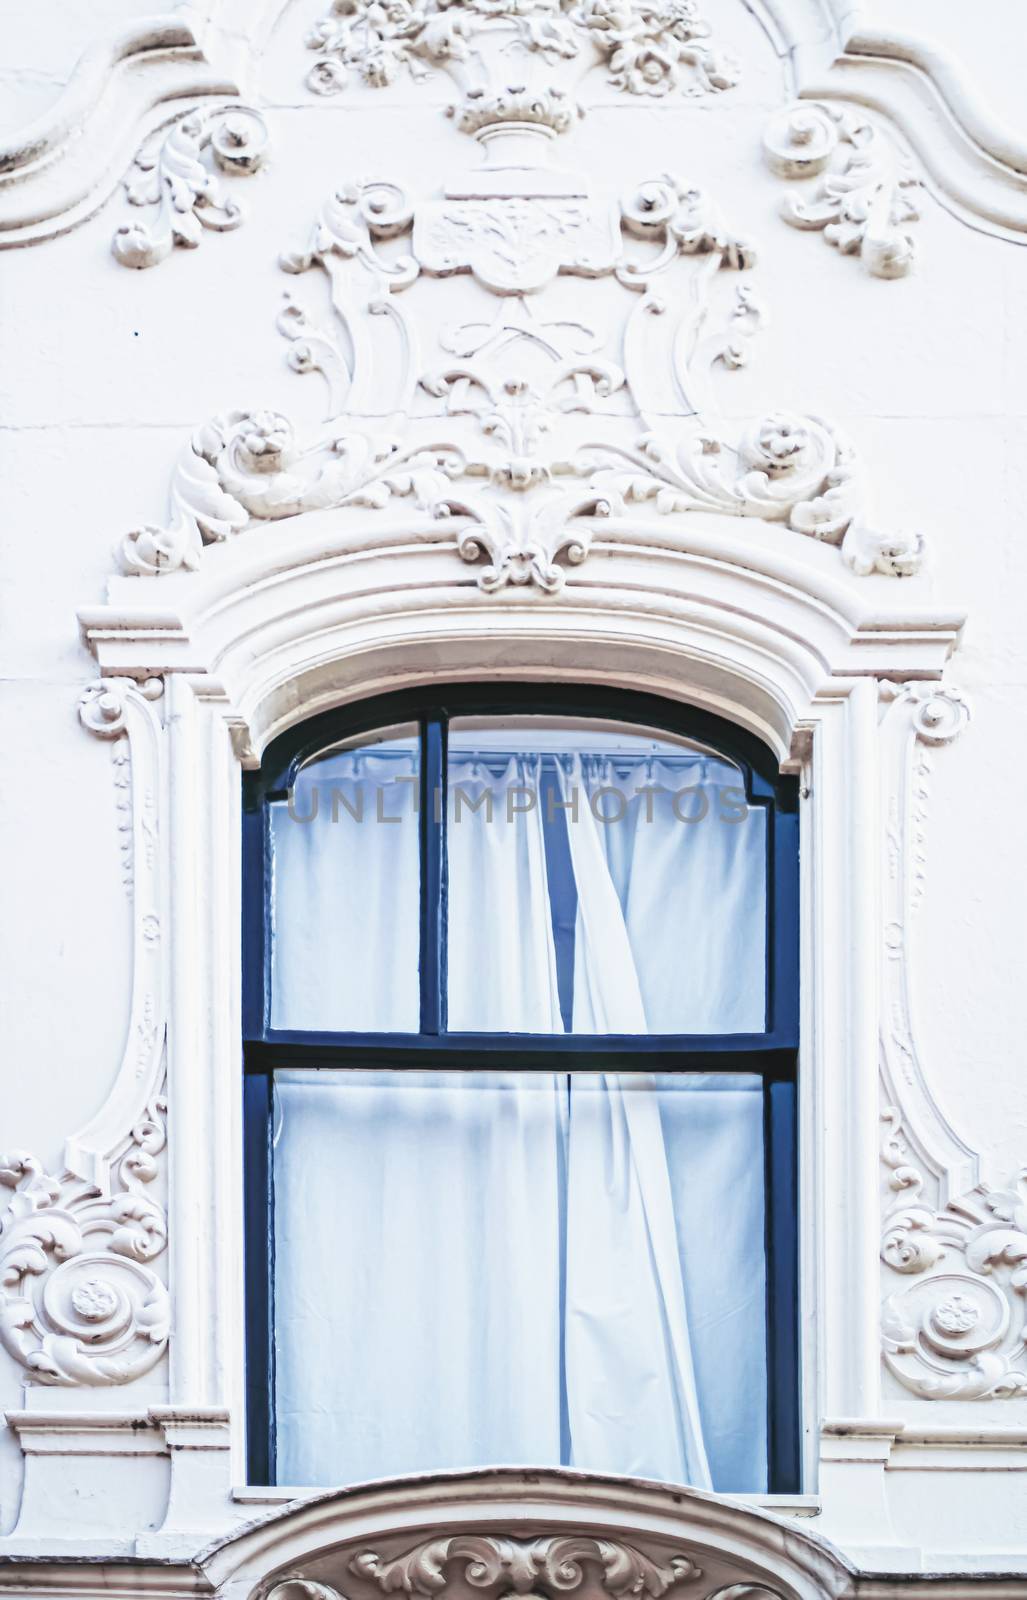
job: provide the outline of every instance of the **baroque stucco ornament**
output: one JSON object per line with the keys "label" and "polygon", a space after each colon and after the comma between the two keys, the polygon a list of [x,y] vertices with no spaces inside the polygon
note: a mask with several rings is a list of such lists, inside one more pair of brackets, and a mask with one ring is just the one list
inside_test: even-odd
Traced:
{"label": "baroque stucco ornament", "polygon": [[911,1155],[897,1108],[887,1106],[882,1114],[885,1127],[882,1155],[893,1200],[885,1212],[881,1257],[891,1271],[914,1280],[909,1286],[888,1294],[882,1309],[884,1364],[903,1386],[921,1398],[955,1400],[1001,1399],[1027,1395],[1027,1169],[1018,1170],[1006,1188],[994,1189],[982,1183],[937,1209],[923,1194],[927,1179]]}
{"label": "baroque stucco ornament", "polygon": [[698,95],[725,90],[737,83],[738,65],[718,50],[696,0],[464,0],[333,0],[326,17],[308,34],[307,46],[319,55],[307,78],[308,86],[321,95],[337,94],[354,75],[377,89],[392,84],[404,69],[418,80],[439,67],[451,75],[465,94],[465,107],[487,93],[488,68],[483,69],[482,41],[501,41],[508,51],[512,44],[522,58],[532,56],[550,68],[559,63],[575,63],[580,73],[597,62],[605,62],[612,85],[629,93],[659,97],[675,91]]}
{"label": "baroque stucco ornament", "polygon": [[195,108],[173,124],[156,150],[139,153],[125,185],[128,202],[138,208],[157,208],[153,220],[124,223],[114,233],[111,250],[121,265],[140,269],[154,266],[166,258],[176,245],[194,248],[200,244],[204,230],[223,232],[239,227],[244,213],[235,199],[224,196],[217,172],[240,177],[256,172],[266,159],[269,139],[268,127],[260,112],[242,104],[212,108]]}
{"label": "baroque stucco ornament", "polygon": [[132,1005],[124,1057],[112,1091],[96,1119],[67,1142],[64,1173],[52,1176],[32,1153],[15,1150],[0,1159],[0,1186],[12,1191],[0,1218],[0,1342],[38,1384],[108,1386],[131,1382],[153,1368],[167,1346],[170,1320],[169,1293],[150,1264],[165,1251],[169,1234],[163,1205],[155,1197],[166,1141],[163,1071],[164,1026],[161,935],[161,874],[158,831],[159,745],[156,717],[162,684],[153,678],[138,685],[104,679],[84,690],[79,717],[87,730],[112,743],[124,879],[133,896],[135,939]]}
{"label": "baroque stucco ornament", "polygon": [[[687,1594],[689,1600],[781,1600],[779,1593],[760,1584],[703,1582],[703,1569],[684,1550],[663,1550],[649,1554],[631,1542],[582,1534],[547,1536],[525,1539],[478,1533],[435,1536],[394,1557],[384,1558],[372,1550],[363,1550],[348,1559],[348,1571],[355,1579],[368,1580],[384,1594],[400,1591],[423,1600],[439,1600],[463,1584],[487,1593],[494,1600],[510,1600],[519,1595],[531,1600],[556,1600],[561,1594],[578,1593],[581,1597],[608,1596],[615,1600],[658,1600],[670,1592]],[[339,1591],[330,1584],[298,1576],[280,1581],[269,1591],[266,1600],[342,1600]]]}
{"label": "baroque stucco ornament", "polygon": [[[499,107],[477,129],[485,163],[428,201],[412,201],[394,182],[370,180],[345,186],[327,203],[305,247],[282,256],[291,275],[319,266],[330,279],[333,320],[325,327],[290,297],[279,320],[294,371],[322,373],[328,387],[328,415],[314,437],[300,441],[289,418],[274,410],[241,410],[214,419],[194,434],[174,475],[169,523],[133,530],[119,556],[125,572],[146,577],[198,565],[204,544],[224,540],[254,525],[327,509],[394,512],[398,501],[410,501],[428,540],[450,539],[486,592],[526,583],[552,593],[618,523],[662,522],[693,510],[760,519],[837,546],[852,572],[903,575],[916,571],[923,551],[919,536],[882,536],[868,523],[862,474],[852,449],[823,420],[773,411],[743,428],[718,418],[712,374],[744,365],[762,318],[758,300],[744,276],[756,260],[752,246],[727,228],[711,195],[668,174],[644,181],[618,202],[547,163],[551,129],[507,121]],[[431,330],[439,358],[425,360],[423,313],[404,293],[462,273],[472,278],[466,319]],[[548,291],[565,275],[612,282],[623,291],[611,326],[552,308]],[[736,288],[725,300],[723,276],[736,275]]]}
{"label": "baroque stucco ornament", "polygon": [[883,872],[882,1073],[884,1084],[882,1155],[886,1183],[880,1254],[890,1280],[882,1308],[882,1347],[885,1366],[903,1386],[922,1399],[969,1400],[1027,1395],[1027,1171],[1018,1172],[1005,1188],[976,1181],[970,1153],[945,1122],[930,1095],[918,1051],[909,990],[909,926],[918,909],[923,892],[925,825],[933,752],[955,741],[969,721],[970,709],[959,691],[928,684],[881,684],[881,734],[891,791],[886,789],[883,807],[887,846]]}
{"label": "baroque stucco ornament", "polygon": [[764,136],[764,153],[772,171],[787,179],[822,179],[811,196],[788,195],[782,203],[782,215],[795,228],[822,232],[824,239],[843,254],[858,255],[868,273],[885,279],[906,276],[915,261],[916,244],[906,225],[918,219],[917,198],[921,186],[908,161],[890,137],[846,109],[812,103],[798,103],[773,116]]}

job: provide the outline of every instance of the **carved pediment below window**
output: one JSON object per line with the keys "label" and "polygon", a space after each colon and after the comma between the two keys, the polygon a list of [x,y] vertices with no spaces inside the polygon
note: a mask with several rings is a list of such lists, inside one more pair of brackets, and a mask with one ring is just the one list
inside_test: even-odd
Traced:
{"label": "carved pediment below window", "polygon": [[[526,1538],[477,1533],[443,1534],[385,1556],[376,1549],[364,1549],[344,1557],[346,1600],[402,1591],[423,1600],[473,1600],[476,1594],[491,1600],[511,1600],[515,1595],[530,1600],[557,1600],[560,1595],[575,1594],[582,1600],[623,1600],[631,1595],[656,1600],[669,1594],[713,1600],[783,1600],[780,1593],[761,1584],[713,1582],[683,1548],[656,1548],[650,1539],[650,1553],[627,1540],[576,1533],[547,1534]],[[263,1600],[343,1600],[340,1590],[327,1583],[299,1577],[277,1582]]]}
{"label": "carved pediment below window", "polygon": [[499,1468],[390,1481],[299,1502],[206,1552],[199,1564],[220,1593],[239,1600],[377,1600],[394,1593],[427,1600],[664,1600],[818,1600],[846,1593],[852,1570],[830,1546],[805,1531],[800,1522],[782,1519],[718,1496],[684,1488],[554,1469]]}

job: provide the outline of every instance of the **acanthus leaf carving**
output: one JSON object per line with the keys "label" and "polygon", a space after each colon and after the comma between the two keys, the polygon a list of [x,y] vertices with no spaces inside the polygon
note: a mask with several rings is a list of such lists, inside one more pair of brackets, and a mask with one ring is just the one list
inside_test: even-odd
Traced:
{"label": "acanthus leaf carving", "polygon": [[445,1592],[451,1583],[449,1567],[456,1567],[464,1581],[476,1588],[500,1590],[502,1596],[519,1595],[544,1600],[582,1588],[589,1573],[614,1600],[629,1596],[657,1600],[678,1585],[696,1583],[702,1571],[683,1551],[655,1559],[627,1542],[578,1535],[541,1537],[530,1541],[472,1533],[429,1540],[388,1561],[368,1549],[350,1560],[350,1571],[375,1582],[384,1595],[398,1590],[429,1600]]}
{"label": "acanthus leaf carving", "polygon": [[[873,535],[862,520],[863,494],[853,450],[822,420],[774,413],[748,429],[734,449],[707,433],[694,431],[673,442],[656,435],[644,436],[635,452],[592,446],[586,453],[595,464],[591,481],[618,509],[625,502],[650,501],[660,515],[699,509],[784,522],[794,530],[840,547],[842,559],[861,576],[875,570],[900,575],[916,571],[924,548],[918,535],[904,542]],[[613,463],[620,456],[628,471]]]}
{"label": "acanthus leaf carving", "polygon": [[[114,256],[124,266],[140,269],[151,267],[166,259],[176,245],[193,248],[199,245],[204,230],[224,232],[238,227],[244,215],[237,201],[223,194],[218,173],[244,177],[258,171],[267,157],[269,138],[267,124],[258,110],[242,104],[192,110],[173,124],[156,150],[139,153],[125,185],[129,204],[141,208],[157,208],[152,222],[134,221],[119,226],[111,242]],[[203,159],[209,152],[210,164]]]}
{"label": "acanthus leaf carving", "polygon": [[802,101],[773,117],[764,136],[764,153],[773,172],[788,179],[822,178],[812,198],[787,195],[782,205],[782,216],[796,228],[823,232],[824,238],[842,253],[857,255],[870,275],[891,279],[907,275],[915,262],[916,244],[906,225],[918,219],[917,195],[921,185],[893,141],[872,125],[839,108]]}
{"label": "acanthus leaf carving", "polygon": [[[444,444],[436,448],[405,447],[395,439],[351,431],[319,439],[303,451],[296,446],[292,423],[278,412],[242,412],[215,418],[194,436],[178,468],[172,491],[174,518],[166,530],[146,529],[128,534],[119,552],[122,567],[129,575],[150,575],[197,566],[202,545],[222,541],[256,522],[281,520],[312,510],[358,506],[381,510],[394,498],[411,498],[418,509],[435,518],[450,515],[450,482],[464,473],[465,461],[457,447]],[[214,518],[206,511],[214,496],[229,514]],[[188,493],[196,483],[202,486],[202,498]],[[146,559],[152,549],[159,551],[159,562]]]}
{"label": "acanthus leaf carving", "polygon": [[69,1173],[59,1179],[45,1172],[37,1158],[19,1150],[0,1160],[0,1184],[13,1191],[0,1220],[0,1343],[39,1383],[57,1386],[106,1386],[129,1382],[149,1371],[165,1350],[170,1332],[170,1303],[164,1283],[147,1265],[167,1247],[167,1223],[163,1207],[145,1191],[159,1174],[158,1158],[165,1146],[165,1099],[158,1094],[130,1132],[114,1166],[111,1192],[104,1194]]}
{"label": "acanthus leaf carving", "polygon": [[937,1210],[918,1202],[925,1180],[921,1171],[909,1162],[898,1111],[888,1106],[882,1115],[887,1127],[883,1158],[901,1197],[885,1214],[881,1253],[887,1267],[917,1280],[908,1288],[886,1296],[882,1309],[882,1348],[886,1367],[907,1389],[923,1399],[976,1400],[1027,1395],[1027,1303],[1027,1169],[1020,1169],[1007,1190],[992,1190],[982,1184]]}
{"label": "acanthus leaf carving", "polygon": [[[328,386],[329,412],[316,434],[302,443],[279,411],[235,411],[213,419],[195,434],[175,471],[168,526],[134,530],[119,553],[124,571],[147,577],[198,566],[203,548],[257,525],[315,511],[361,507],[378,512],[405,498],[424,523],[415,536],[456,548],[486,592],[527,584],[554,594],[617,517],[704,511],[777,523],[836,548],[852,573],[903,576],[917,572],[924,552],[920,536],[881,534],[868,514],[863,476],[852,449],[822,419],[772,412],[741,431],[716,417],[711,373],[744,365],[763,312],[744,279],[722,323],[713,314],[723,273],[745,274],[756,261],[752,245],[727,228],[710,193],[669,173],[637,184],[617,205],[545,167],[518,165],[484,166],[440,199],[413,202],[396,183],[376,178],[342,185],[324,208],[304,247],[281,256],[282,268],[295,276],[318,266],[330,280],[333,324],[322,328],[289,296],[278,320],[295,372],[321,372]],[[433,335],[452,361],[425,365],[420,354],[413,284],[462,273],[497,300],[498,311]],[[633,293],[611,340],[587,324],[534,312],[560,274],[609,279]],[[623,420],[629,394],[642,429]],[[593,443],[581,420],[592,414],[600,423]],[[371,418],[390,419],[380,433],[371,431]]]}

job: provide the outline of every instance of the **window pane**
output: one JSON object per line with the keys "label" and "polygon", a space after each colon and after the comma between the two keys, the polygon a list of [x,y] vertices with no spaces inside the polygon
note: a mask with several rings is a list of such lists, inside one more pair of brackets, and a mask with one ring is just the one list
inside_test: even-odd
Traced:
{"label": "window pane", "polygon": [[323,1486],[405,1473],[500,1464],[567,1465],[746,1493],[766,1489],[766,1373],[762,1087],[755,1075],[329,1071],[279,1071],[275,1083],[274,1178],[278,1482]]}
{"label": "window pane", "polygon": [[455,719],[449,735],[448,1022],[454,1031],[617,1033],[728,1033],[764,1031],[766,1005],[766,813],[762,806],[747,806],[741,772],[725,758],[680,739],[592,719]]}
{"label": "window pane", "polygon": [[394,728],[324,753],[299,770],[290,797],[269,805],[272,883],[271,1023],[275,1029],[346,1031],[419,1031],[419,964],[420,886],[418,803],[419,743],[416,728]]}

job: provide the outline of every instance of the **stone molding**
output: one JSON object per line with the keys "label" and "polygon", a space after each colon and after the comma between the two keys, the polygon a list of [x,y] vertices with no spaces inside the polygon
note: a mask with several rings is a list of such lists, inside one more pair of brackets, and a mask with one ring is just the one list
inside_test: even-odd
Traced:
{"label": "stone molding", "polygon": [[214,1544],[195,1559],[210,1583],[229,1600],[331,1600],[332,1592],[363,1600],[397,1589],[422,1597],[464,1592],[464,1584],[491,1596],[524,1594],[551,1600],[566,1592],[594,1598],[627,1593],[685,1600],[827,1600],[851,1583],[852,1569],[840,1554],[807,1527],[704,1492],[558,1470],[524,1471],[500,1468],[481,1472],[442,1474],[327,1494],[298,1503]]}

